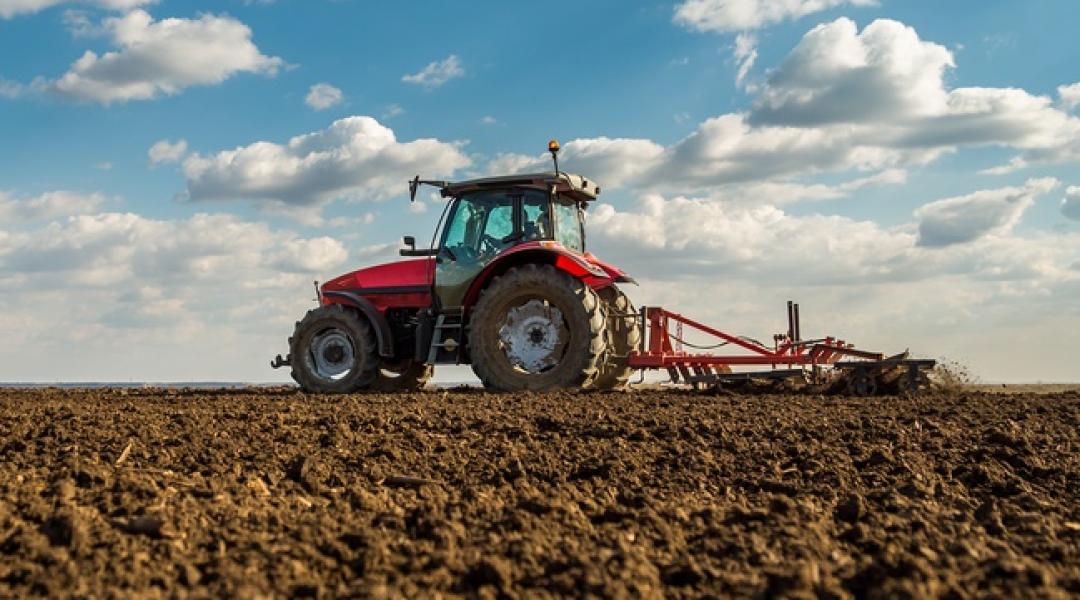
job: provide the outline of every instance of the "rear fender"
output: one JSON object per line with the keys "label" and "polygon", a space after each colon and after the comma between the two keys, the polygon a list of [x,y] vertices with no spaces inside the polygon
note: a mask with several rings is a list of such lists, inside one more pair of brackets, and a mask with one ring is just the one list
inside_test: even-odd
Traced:
{"label": "rear fender", "polygon": [[368,300],[353,292],[332,290],[323,290],[322,297],[324,305],[339,304],[357,309],[368,321],[375,330],[379,355],[383,357],[394,357],[394,341],[391,329],[384,315]]}
{"label": "rear fender", "polygon": [[615,280],[604,270],[590,263],[585,259],[557,246],[549,246],[543,247],[531,246],[520,249],[513,249],[500,255],[476,277],[465,296],[463,305],[467,310],[476,302],[480,293],[493,278],[506,272],[512,268],[530,263],[549,264],[579,280],[596,290],[602,289],[613,284]]}

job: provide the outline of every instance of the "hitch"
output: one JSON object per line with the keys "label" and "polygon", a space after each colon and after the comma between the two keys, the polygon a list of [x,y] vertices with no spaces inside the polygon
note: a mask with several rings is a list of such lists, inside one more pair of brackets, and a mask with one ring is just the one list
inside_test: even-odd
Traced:
{"label": "hitch", "polygon": [[271,368],[276,369],[280,368],[284,366],[291,366],[291,354],[284,358],[279,354],[270,362]]}

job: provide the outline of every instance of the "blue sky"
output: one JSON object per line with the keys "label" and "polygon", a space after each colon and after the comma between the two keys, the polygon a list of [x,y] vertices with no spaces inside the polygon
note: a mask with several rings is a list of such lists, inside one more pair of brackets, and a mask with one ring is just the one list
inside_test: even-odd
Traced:
{"label": "blue sky", "polygon": [[[592,212],[590,233],[596,253],[639,276],[638,303],[662,303],[760,338],[781,326],[783,300],[801,299],[814,327],[887,350],[909,348],[966,362],[985,380],[1078,380],[1080,372],[1057,333],[1080,325],[1080,145],[1078,44],[1073,30],[1080,17],[1076,2],[801,0],[682,0],[668,2],[404,3],[348,1],[204,2],[128,0],[0,0],[0,246],[0,334],[20,342],[0,351],[0,380],[201,379],[272,380],[263,357],[282,350],[292,322],[306,307],[312,281],[392,256],[400,234],[428,235],[440,208],[429,201],[409,208],[403,180],[414,173],[447,178],[544,167],[542,149],[550,136],[564,140],[564,166],[598,179],[606,190]],[[321,132],[304,150],[290,151],[290,138]],[[308,97],[319,83],[331,94],[322,105]],[[1035,348],[1023,357],[1006,348],[1017,340]]]}

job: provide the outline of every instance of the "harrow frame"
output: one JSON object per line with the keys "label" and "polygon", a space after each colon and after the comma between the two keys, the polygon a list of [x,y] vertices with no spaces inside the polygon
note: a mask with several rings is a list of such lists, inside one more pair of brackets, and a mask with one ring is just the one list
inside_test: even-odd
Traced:
{"label": "harrow frame", "polygon": [[[630,352],[627,363],[633,368],[647,370],[666,370],[674,383],[685,383],[698,387],[719,386],[725,383],[758,379],[778,379],[801,378],[805,381],[819,381],[822,367],[838,369],[843,373],[849,394],[864,396],[878,393],[878,380],[888,372],[904,371],[900,377],[894,377],[902,391],[916,394],[923,383],[925,371],[934,367],[937,361],[931,359],[909,359],[907,352],[887,358],[883,353],[861,350],[842,339],[831,337],[807,340],[802,339],[798,304],[788,301],[788,332],[774,335],[772,348],[752,339],[722,331],[660,307],[642,307],[639,317],[644,324],[645,335],[639,350]],[[685,341],[682,332],[685,327],[722,341],[710,347],[698,346]],[[745,354],[713,354],[705,352],[686,352],[683,347],[709,350],[730,345],[741,348]],[[769,370],[735,372],[732,367],[769,367]]]}

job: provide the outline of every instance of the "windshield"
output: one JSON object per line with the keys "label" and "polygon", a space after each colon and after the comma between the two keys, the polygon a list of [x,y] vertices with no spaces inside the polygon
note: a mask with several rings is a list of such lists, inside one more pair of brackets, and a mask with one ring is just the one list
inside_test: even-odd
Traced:
{"label": "windshield", "polygon": [[584,252],[584,246],[583,229],[581,219],[581,212],[576,203],[560,199],[553,203],[556,215],[556,229],[555,236],[556,240],[565,247],[580,252]]}

